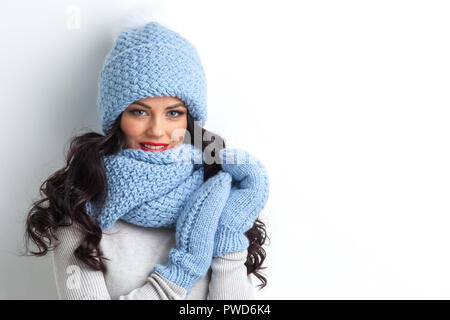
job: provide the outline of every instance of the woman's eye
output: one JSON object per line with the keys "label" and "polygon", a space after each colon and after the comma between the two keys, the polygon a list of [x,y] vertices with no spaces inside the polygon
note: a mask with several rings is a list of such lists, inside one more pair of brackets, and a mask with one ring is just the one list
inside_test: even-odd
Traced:
{"label": "woman's eye", "polygon": [[137,109],[132,109],[134,110],[130,110],[130,113],[134,115],[138,116],[145,115],[143,114],[139,114],[139,112],[147,113],[143,110]]}
{"label": "woman's eye", "polygon": [[180,116],[184,114],[184,112],[182,111],[169,111],[169,114],[173,115],[174,112],[175,114],[175,116],[172,116],[175,118]]}

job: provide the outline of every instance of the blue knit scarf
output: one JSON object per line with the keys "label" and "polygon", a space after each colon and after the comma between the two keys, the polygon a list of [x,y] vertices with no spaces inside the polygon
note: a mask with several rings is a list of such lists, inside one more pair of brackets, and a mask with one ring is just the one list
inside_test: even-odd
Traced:
{"label": "blue knit scarf", "polygon": [[[107,181],[107,190],[97,199],[86,203],[86,209],[88,214],[97,220],[102,230],[108,229],[119,219],[123,220],[136,225],[147,227],[174,227],[183,206],[192,193],[203,183],[204,164],[202,155],[202,151],[189,144],[181,144],[164,151],[151,152],[138,149],[125,149],[113,155],[102,157],[105,166]],[[106,192],[106,199],[103,201]]]}

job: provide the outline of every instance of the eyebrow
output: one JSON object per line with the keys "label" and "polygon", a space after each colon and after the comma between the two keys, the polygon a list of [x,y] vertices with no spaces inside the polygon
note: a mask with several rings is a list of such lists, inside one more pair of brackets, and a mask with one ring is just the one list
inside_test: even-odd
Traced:
{"label": "eyebrow", "polygon": [[[144,103],[139,101],[135,101],[134,103],[133,101],[133,104],[137,104],[142,106],[148,109],[149,109],[153,108],[149,105],[145,104]],[[165,109],[171,109],[181,106],[185,107],[184,103],[180,102],[176,104],[171,106],[166,107]]]}

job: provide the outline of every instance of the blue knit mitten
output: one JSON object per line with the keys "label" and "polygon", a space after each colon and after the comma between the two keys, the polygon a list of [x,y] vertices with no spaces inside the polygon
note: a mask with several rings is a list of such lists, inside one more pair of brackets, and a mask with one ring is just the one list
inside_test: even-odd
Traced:
{"label": "blue knit mitten", "polygon": [[210,178],[199,187],[188,200],[182,210],[176,224],[176,246],[169,251],[169,260],[167,265],[156,264],[153,270],[157,272],[167,279],[181,287],[185,288],[188,295],[192,287],[196,282],[205,276],[208,271],[211,264],[214,245],[214,239],[220,215],[229,196],[232,178],[229,174],[220,170],[217,174]]}
{"label": "blue knit mitten", "polygon": [[219,221],[218,228],[215,236],[213,257],[221,256],[230,252],[235,252],[247,249],[249,246],[249,240],[245,234],[253,225],[258,215],[265,205],[268,199],[269,191],[269,182],[267,173],[265,168],[261,162],[244,150],[226,148],[219,151],[219,154],[222,160],[222,167],[224,171],[230,173],[233,179],[229,198],[226,203]]}

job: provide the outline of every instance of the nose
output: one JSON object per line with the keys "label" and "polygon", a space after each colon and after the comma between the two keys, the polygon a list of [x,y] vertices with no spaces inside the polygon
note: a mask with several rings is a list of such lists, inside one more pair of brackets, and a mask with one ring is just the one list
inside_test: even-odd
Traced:
{"label": "nose", "polygon": [[151,137],[155,139],[160,138],[164,135],[164,129],[162,121],[159,117],[153,117],[149,123],[149,125],[147,129],[147,134]]}

